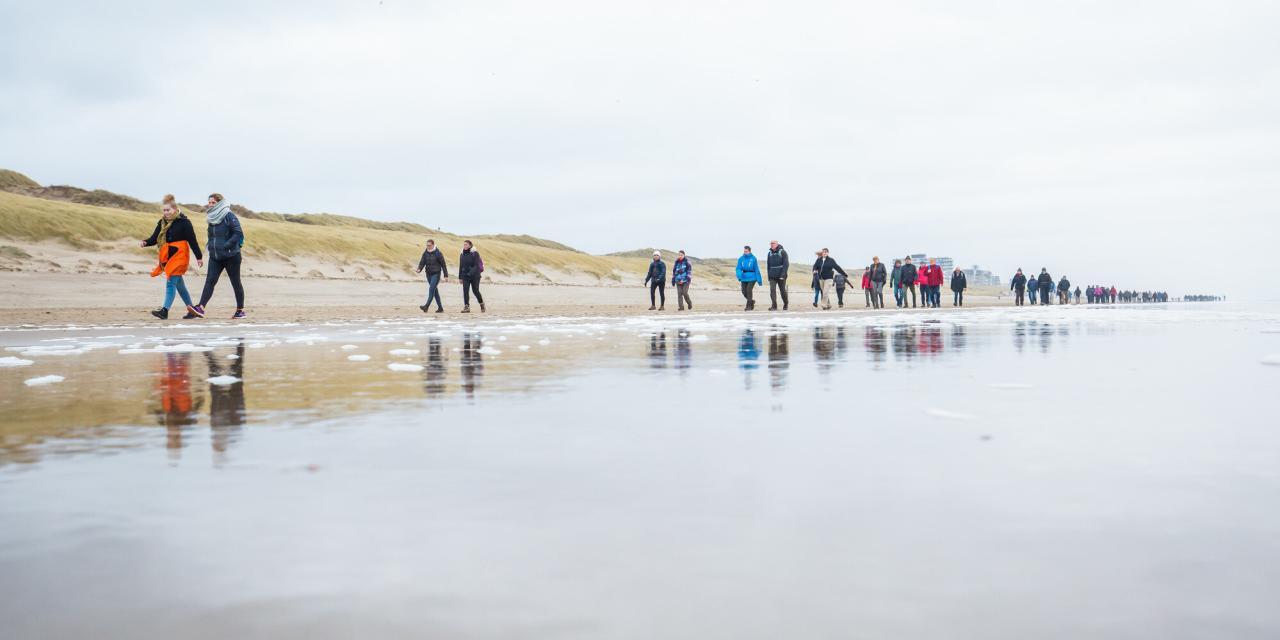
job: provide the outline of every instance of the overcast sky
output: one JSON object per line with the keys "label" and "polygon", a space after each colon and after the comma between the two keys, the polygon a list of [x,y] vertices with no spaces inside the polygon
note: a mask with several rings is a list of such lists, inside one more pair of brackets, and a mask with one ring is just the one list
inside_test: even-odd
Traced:
{"label": "overcast sky", "polygon": [[689,2],[380,2],[81,2],[0,0],[0,164],[47,183],[104,188],[155,201],[166,191],[195,202],[214,189],[255,210],[342,213],[386,220],[409,220],[459,233],[530,233],[597,253],[657,245],[705,256],[734,256],[745,242],[762,249],[775,237],[801,257],[824,245],[845,265],[861,266],[871,257],[924,252],[994,267],[1006,280],[1015,267],[1045,267],[1076,282],[1272,298],[1280,291],[1268,264],[1280,227],[1280,2],[1101,1]]}

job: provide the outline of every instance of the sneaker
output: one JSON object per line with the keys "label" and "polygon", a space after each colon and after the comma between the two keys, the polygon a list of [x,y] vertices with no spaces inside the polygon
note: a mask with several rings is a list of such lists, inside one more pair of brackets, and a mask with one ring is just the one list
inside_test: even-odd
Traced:
{"label": "sneaker", "polygon": [[168,308],[161,307],[153,310],[150,313],[156,318],[164,320],[168,318]]}
{"label": "sneaker", "polygon": [[770,311],[775,311],[779,308],[775,305],[772,306],[767,309]]}
{"label": "sneaker", "polygon": [[656,307],[652,305],[647,309],[650,311],[652,311],[656,310]]}
{"label": "sneaker", "polygon": [[199,317],[194,312],[192,306],[188,305],[186,308],[186,314],[181,318],[185,320],[195,319]]}
{"label": "sneaker", "polygon": [[243,309],[237,309],[235,313],[233,314],[232,319],[243,319],[247,318],[247,315]]}
{"label": "sneaker", "polygon": [[195,305],[188,308],[190,313],[199,318],[205,318],[205,311],[202,305]]}
{"label": "sneaker", "polygon": [[461,311],[461,313],[471,313],[469,305],[466,305]]}

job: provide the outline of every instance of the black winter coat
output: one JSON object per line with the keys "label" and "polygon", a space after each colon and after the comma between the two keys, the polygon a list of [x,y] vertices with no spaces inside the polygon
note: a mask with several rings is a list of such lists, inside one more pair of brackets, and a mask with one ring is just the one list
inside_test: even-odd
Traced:
{"label": "black winter coat", "polygon": [[839,273],[847,278],[848,277],[844,270],[837,264],[835,260],[829,257],[823,258],[819,257],[815,262],[813,267],[813,271],[817,272],[820,279],[824,280],[833,279],[835,273]]}
{"label": "black winter coat", "polygon": [[448,279],[448,272],[446,260],[439,248],[431,250],[424,250],[418,266],[418,270],[424,270],[427,276],[442,274],[444,278]]}
{"label": "black winter coat", "polygon": [[473,250],[461,252],[459,262],[458,277],[463,280],[470,281],[479,281],[481,278],[481,263],[478,251]]}
{"label": "black winter coat", "polygon": [[917,267],[913,264],[904,264],[901,269],[901,283],[905,286],[910,286],[915,284],[917,280]]}
{"label": "black winter coat", "polygon": [[1026,287],[1027,279],[1024,274],[1018,273],[1011,280],[1011,290],[1023,291]]}
{"label": "black winter coat", "polygon": [[953,273],[950,283],[950,287],[953,292],[959,292],[965,290],[967,287],[967,278],[963,272]]}
{"label": "black winter coat", "polygon": [[[203,260],[203,256],[191,222],[184,214],[179,213],[168,228],[164,242],[169,243],[180,241],[186,241],[191,252],[197,260]],[[152,234],[144,242],[144,246],[155,246],[159,241],[158,235],[161,227],[162,220],[157,222]]]}
{"label": "black winter coat", "polygon": [[644,284],[654,283],[661,286],[665,284],[666,273],[667,269],[665,263],[660,260],[650,262]]}
{"label": "black winter coat", "polygon": [[1046,272],[1042,272],[1038,278],[1038,282],[1041,288],[1049,288],[1053,286],[1053,281],[1051,275]]}
{"label": "black winter coat", "polygon": [[879,285],[884,285],[887,279],[886,269],[884,263],[872,263],[870,271],[870,281]]}

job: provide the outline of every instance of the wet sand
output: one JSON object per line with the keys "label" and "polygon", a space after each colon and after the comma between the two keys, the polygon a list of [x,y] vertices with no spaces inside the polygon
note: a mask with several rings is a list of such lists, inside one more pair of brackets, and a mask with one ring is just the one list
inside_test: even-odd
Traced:
{"label": "wet sand", "polygon": [[[163,296],[163,281],[137,275],[0,272],[0,326],[91,324],[112,325],[144,322],[163,323],[149,315],[149,310],[160,306]],[[379,281],[254,277],[244,279],[249,322],[284,322],[315,323],[383,318],[417,318],[425,316],[417,307],[425,300],[425,284],[417,281]],[[486,318],[609,317],[656,314],[649,311],[647,287],[493,284],[484,284],[481,288],[489,310],[482,315],[474,302],[471,316],[461,314],[461,287],[455,279],[441,285],[446,312],[442,314],[430,313],[425,317],[478,320]],[[691,291],[697,313],[742,313],[744,300],[738,290],[708,288]],[[210,320],[227,320],[235,307],[229,282],[222,280],[208,309]],[[790,312],[815,312],[807,282],[803,288],[792,287]],[[1009,296],[967,295],[965,309],[1012,305]],[[848,289],[844,308],[829,312],[870,313],[860,289]],[[768,285],[756,291],[756,314],[769,313]],[[204,277],[188,277],[185,281],[194,300],[199,297]],[[678,314],[673,287],[669,287],[666,314]],[[949,292],[944,291],[942,311],[951,309]],[[169,323],[181,316],[180,302],[176,302]],[[884,313],[905,313],[890,307]],[[937,313],[918,308],[915,313]]]}

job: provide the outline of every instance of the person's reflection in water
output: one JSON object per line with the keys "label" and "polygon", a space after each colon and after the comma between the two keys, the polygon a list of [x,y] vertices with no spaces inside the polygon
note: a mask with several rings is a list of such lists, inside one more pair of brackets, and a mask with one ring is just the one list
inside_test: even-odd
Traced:
{"label": "person's reflection in water", "polygon": [[916,331],[914,326],[906,325],[900,325],[893,329],[891,335],[891,343],[894,354],[901,357],[901,359],[908,360],[912,359],[916,353]]}
{"label": "person's reflection in water", "polygon": [[240,428],[245,422],[246,405],[244,393],[243,373],[246,350],[243,339],[236,344],[234,358],[223,356],[222,361],[210,351],[204,354],[207,362],[209,379],[227,376],[236,379],[228,384],[209,383],[211,440],[212,448],[219,459],[224,456],[230,446],[238,439]]}
{"label": "person's reflection in water", "polygon": [[462,389],[468,400],[474,399],[475,392],[483,375],[483,361],[481,352],[483,339],[481,334],[464,333],[463,344],[460,352],[461,358],[460,368]]}
{"label": "person's reflection in water", "polygon": [[940,326],[936,324],[927,324],[921,328],[919,334],[919,343],[917,351],[923,354],[937,354],[943,351],[943,343],[942,330]]}
{"label": "person's reflection in water", "polygon": [[424,391],[428,398],[437,398],[443,395],[446,389],[447,367],[447,357],[441,339],[437,337],[429,337],[425,356],[426,362],[423,370],[424,382]]}
{"label": "person's reflection in water", "polygon": [[951,335],[951,349],[956,352],[961,352],[965,350],[967,346],[967,337],[966,330],[964,325],[955,325],[952,330]]}
{"label": "person's reflection in water", "polygon": [[674,367],[681,372],[681,376],[686,375],[691,365],[691,361],[692,353],[690,335],[686,329],[678,329],[676,333],[676,343],[674,357]]}
{"label": "person's reflection in water", "polygon": [[1053,327],[1047,323],[1044,323],[1040,326],[1039,335],[1040,348],[1042,353],[1049,353],[1054,331]]}
{"label": "person's reflection in water", "polygon": [[824,374],[830,371],[833,365],[836,354],[832,328],[827,326],[814,326],[812,341],[814,355],[819,371]]}
{"label": "person's reflection in water", "polygon": [[886,339],[884,330],[880,327],[872,326],[866,326],[864,330],[864,346],[868,353],[872,362],[878,364],[884,362],[886,355]]}
{"label": "person's reflection in water", "polygon": [[1015,349],[1018,353],[1022,353],[1025,347],[1027,333],[1028,331],[1026,322],[1020,321],[1015,323],[1013,330],[1013,340]]}
{"label": "person's reflection in water", "polygon": [[777,393],[786,387],[788,381],[789,355],[789,334],[784,330],[776,326],[771,329],[768,340],[768,366],[771,388]]}
{"label": "person's reflection in water", "polygon": [[754,371],[758,368],[758,361],[760,353],[755,334],[751,327],[743,330],[738,345],[738,355],[739,363],[744,375],[744,386],[747,390],[751,390]]}
{"label": "person's reflection in water", "polygon": [[656,369],[662,369],[667,367],[667,339],[665,331],[651,335],[648,350],[648,355],[650,367]]}
{"label": "person's reflection in water", "polygon": [[167,434],[166,447],[172,460],[179,460],[184,430],[197,422],[198,400],[193,398],[191,389],[190,368],[191,354],[187,352],[164,354],[161,360],[161,367],[157,380],[157,391],[159,398],[159,404],[155,411],[158,423],[166,428]]}

